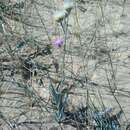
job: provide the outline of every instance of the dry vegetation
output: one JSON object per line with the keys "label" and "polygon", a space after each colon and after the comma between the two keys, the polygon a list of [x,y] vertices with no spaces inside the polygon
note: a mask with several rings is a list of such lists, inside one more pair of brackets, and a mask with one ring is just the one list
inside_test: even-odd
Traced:
{"label": "dry vegetation", "polygon": [[130,0],[75,0],[64,3],[68,0],[0,0],[0,130],[130,130],[130,47]]}

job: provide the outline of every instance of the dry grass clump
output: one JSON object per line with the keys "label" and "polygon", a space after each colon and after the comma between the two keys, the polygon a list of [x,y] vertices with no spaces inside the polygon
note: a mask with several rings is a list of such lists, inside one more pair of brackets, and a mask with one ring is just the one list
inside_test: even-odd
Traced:
{"label": "dry grass clump", "polygon": [[25,0],[16,1],[18,0],[4,1],[0,0],[0,5],[0,130],[7,130],[57,130],[61,129],[66,130],[73,129],[82,130],[129,130],[130,108],[129,97],[130,99],[129,78],[130,57],[129,44],[129,29],[130,25],[128,21],[130,20],[129,15],[129,1],[124,0],[123,2],[119,0],[110,1],[106,0],[66,0],[62,1],[56,0],[51,0],[45,1],[39,0],[35,1]]}

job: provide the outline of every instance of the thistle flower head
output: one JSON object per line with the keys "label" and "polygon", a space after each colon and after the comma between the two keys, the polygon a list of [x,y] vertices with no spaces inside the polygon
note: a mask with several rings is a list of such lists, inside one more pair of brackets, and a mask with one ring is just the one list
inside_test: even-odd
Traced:
{"label": "thistle flower head", "polygon": [[55,42],[54,40],[54,45],[59,48],[63,45],[63,40],[62,39],[58,37],[59,38],[56,38]]}
{"label": "thistle flower head", "polygon": [[107,108],[105,111],[105,113],[110,113],[114,110],[111,108]]}
{"label": "thistle flower head", "polygon": [[54,17],[55,21],[60,22],[65,18],[67,14],[66,10],[59,10],[60,11],[57,11],[54,13]]}

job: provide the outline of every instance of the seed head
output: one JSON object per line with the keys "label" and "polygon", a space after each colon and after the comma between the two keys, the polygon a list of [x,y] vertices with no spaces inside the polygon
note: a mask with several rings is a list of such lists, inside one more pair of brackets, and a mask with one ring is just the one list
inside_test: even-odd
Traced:
{"label": "seed head", "polygon": [[67,14],[66,10],[59,10],[60,11],[57,11],[54,13],[54,17],[55,21],[60,22],[65,18]]}
{"label": "seed head", "polygon": [[73,7],[74,7],[74,4],[72,0],[64,0],[63,8],[68,12],[70,12]]}

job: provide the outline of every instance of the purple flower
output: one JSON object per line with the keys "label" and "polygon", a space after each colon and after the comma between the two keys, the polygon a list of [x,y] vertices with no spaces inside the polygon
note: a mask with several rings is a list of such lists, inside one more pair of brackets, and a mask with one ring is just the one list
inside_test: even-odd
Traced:
{"label": "purple flower", "polygon": [[63,45],[63,40],[60,38],[56,38],[55,42],[54,40],[54,45],[59,48]]}
{"label": "purple flower", "polygon": [[114,110],[111,108],[107,108],[105,111],[105,113],[110,113]]}

